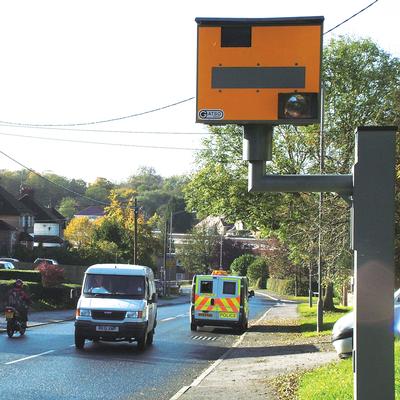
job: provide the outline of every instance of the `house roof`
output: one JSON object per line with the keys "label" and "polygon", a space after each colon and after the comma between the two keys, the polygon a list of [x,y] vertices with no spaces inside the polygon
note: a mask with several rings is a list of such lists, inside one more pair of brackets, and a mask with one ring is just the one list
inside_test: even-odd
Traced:
{"label": "house roof", "polygon": [[14,227],[5,222],[6,221],[0,220],[0,231],[14,231],[18,230]]}
{"label": "house roof", "polygon": [[48,209],[51,210],[52,214],[59,220],[64,220],[65,222],[66,218],[65,216],[64,216],[54,208],[52,207]]}
{"label": "house roof", "polygon": [[[30,195],[26,194],[20,198],[18,201],[32,211],[35,217],[35,222],[61,222],[59,217],[54,214],[50,208],[44,207],[38,204]],[[63,221],[66,218],[62,217]]]}
{"label": "house roof", "polygon": [[32,211],[23,204],[18,201],[15,197],[8,192],[2,187],[0,185],[0,215],[14,215],[28,214],[32,214]]}
{"label": "house roof", "polygon": [[89,206],[82,210],[76,213],[75,216],[98,216],[100,217],[105,215],[104,208],[103,206],[93,205],[94,206]]}

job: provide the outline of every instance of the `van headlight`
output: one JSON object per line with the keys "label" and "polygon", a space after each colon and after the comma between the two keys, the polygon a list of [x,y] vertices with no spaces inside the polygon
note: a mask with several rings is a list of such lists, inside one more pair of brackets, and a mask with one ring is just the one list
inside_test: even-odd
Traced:
{"label": "van headlight", "polygon": [[143,318],[143,312],[141,311],[130,311],[132,312],[127,312],[126,314],[126,318],[139,319]]}
{"label": "van headlight", "polygon": [[91,317],[91,310],[89,309],[78,309],[77,312],[77,316],[86,317]]}

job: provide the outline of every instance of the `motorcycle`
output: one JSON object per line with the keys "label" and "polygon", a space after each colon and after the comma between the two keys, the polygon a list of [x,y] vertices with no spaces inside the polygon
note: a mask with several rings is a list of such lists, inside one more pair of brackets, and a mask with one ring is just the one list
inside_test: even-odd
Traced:
{"label": "motorcycle", "polygon": [[5,318],[7,322],[7,333],[10,338],[14,335],[15,332],[19,332],[21,337],[24,334],[26,330],[26,326],[25,321],[22,320],[20,314],[14,307],[8,306],[5,309]]}

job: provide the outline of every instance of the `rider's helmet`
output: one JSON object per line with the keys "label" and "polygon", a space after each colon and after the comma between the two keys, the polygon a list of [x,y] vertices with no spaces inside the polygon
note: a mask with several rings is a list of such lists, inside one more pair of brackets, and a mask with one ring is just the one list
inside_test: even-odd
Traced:
{"label": "rider's helmet", "polygon": [[20,288],[22,288],[23,284],[23,281],[21,279],[17,279],[15,283],[15,287]]}

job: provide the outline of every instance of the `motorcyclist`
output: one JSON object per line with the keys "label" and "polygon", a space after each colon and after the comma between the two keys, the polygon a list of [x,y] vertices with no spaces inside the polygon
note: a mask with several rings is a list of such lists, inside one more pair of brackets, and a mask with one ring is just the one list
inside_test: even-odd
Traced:
{"label": "motorcyclist", "polygon": [[30,297],[23,288],[24,283],[21,279],[17,279],[15,283],[13,288],[8,292],[8,304],[16,309],[20,315],[22,323],[25,327],[28,319],[28,308],[31,303]]}

